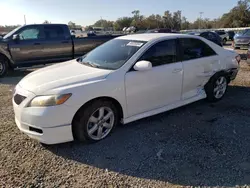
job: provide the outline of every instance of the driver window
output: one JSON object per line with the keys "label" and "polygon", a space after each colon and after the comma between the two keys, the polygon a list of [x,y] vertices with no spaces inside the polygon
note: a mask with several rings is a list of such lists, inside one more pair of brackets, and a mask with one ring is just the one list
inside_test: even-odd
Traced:
{"label": "driver window", "polygon": [[176,40],[172,39],[174,40],[168,40],[160,42],[154,45],[148,50],[144,53],[144,55],[139,59],[149,61],[151,62],[153,67],[156,66],[173,63],[177,61],[176,46]]}
{"label": "driver window", "polygon": [[41,38],[41,33],[39,29],[40,28],[28,28],[24,30],[20,33],[19,32],[20,40],[28,40],[37,39]]}

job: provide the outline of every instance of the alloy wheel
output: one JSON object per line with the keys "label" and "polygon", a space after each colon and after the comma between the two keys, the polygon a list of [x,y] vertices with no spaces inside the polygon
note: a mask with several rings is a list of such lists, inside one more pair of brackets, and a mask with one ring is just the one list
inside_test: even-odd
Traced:
{"label": "alloy wheel", "polygon": [[115,116],[114,113],[111,108],[107,107],[100,107],[93,113],[92,114],[89,119],[87,125],[87,132],[90,138],[94,140],[100,140],[106,137],[111,131],[114,125]]}
{"label": "alloy wheel", "polygon": [[225,94],[227,87],[227,81],[225,77],[224,76],[220,76],[222,77],[219,77],[215,83],[214,92],[214,96],[216,99],[220,99]]}

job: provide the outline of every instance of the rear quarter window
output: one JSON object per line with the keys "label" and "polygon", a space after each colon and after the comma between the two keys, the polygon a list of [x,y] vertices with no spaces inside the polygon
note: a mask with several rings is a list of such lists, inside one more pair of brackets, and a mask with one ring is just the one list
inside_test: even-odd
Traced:
{"label": "rear quarter window", "polygon": [[180,38],[180,43],[182,50],[182,60],[185,61],[189,60],[202,58],[211,56],[216,55],[217,55],[215,51],[207,44],[199,39],[187,38],[182,38],[181,40]]}

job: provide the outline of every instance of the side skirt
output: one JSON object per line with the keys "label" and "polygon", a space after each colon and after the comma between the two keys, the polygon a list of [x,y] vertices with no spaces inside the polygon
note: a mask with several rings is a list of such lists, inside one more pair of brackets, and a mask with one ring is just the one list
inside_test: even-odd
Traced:
{"label": "side skirt", "polygon": [[179,101],[173,104],[172,104],[159,108],[149,111],[136,115],[132,116],[122,120],[122,123],[125,124],[141,119],[147,117],[151,116],[164,112],[180,107],[197,101],[202,99],[206,98],[206,94],[204,93],[203,93],[199,95],[188,99]]}

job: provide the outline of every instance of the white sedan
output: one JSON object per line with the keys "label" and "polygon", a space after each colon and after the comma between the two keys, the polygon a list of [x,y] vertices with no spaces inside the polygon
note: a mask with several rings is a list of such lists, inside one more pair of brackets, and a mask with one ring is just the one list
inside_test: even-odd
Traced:
{"label": "white sedan", "polygon": [[41,69],[28,75],[19,82],[15,89],[13,100],[16,124],[20,130],[32,138],[36,139],[45,144],[55,144],[74,140],[95,142],[107,137],[119,122],[125,124],[142,118],[160,113],[206,98],[210,101],[218,101],[223,97],[227,89],[228,83],[236,77],[239,68],[240,56],[232,50],[227,50],[203,38],[179,34],[162,34],[141,34],[129,35],[116,38],[98,47],[81,58]]}

